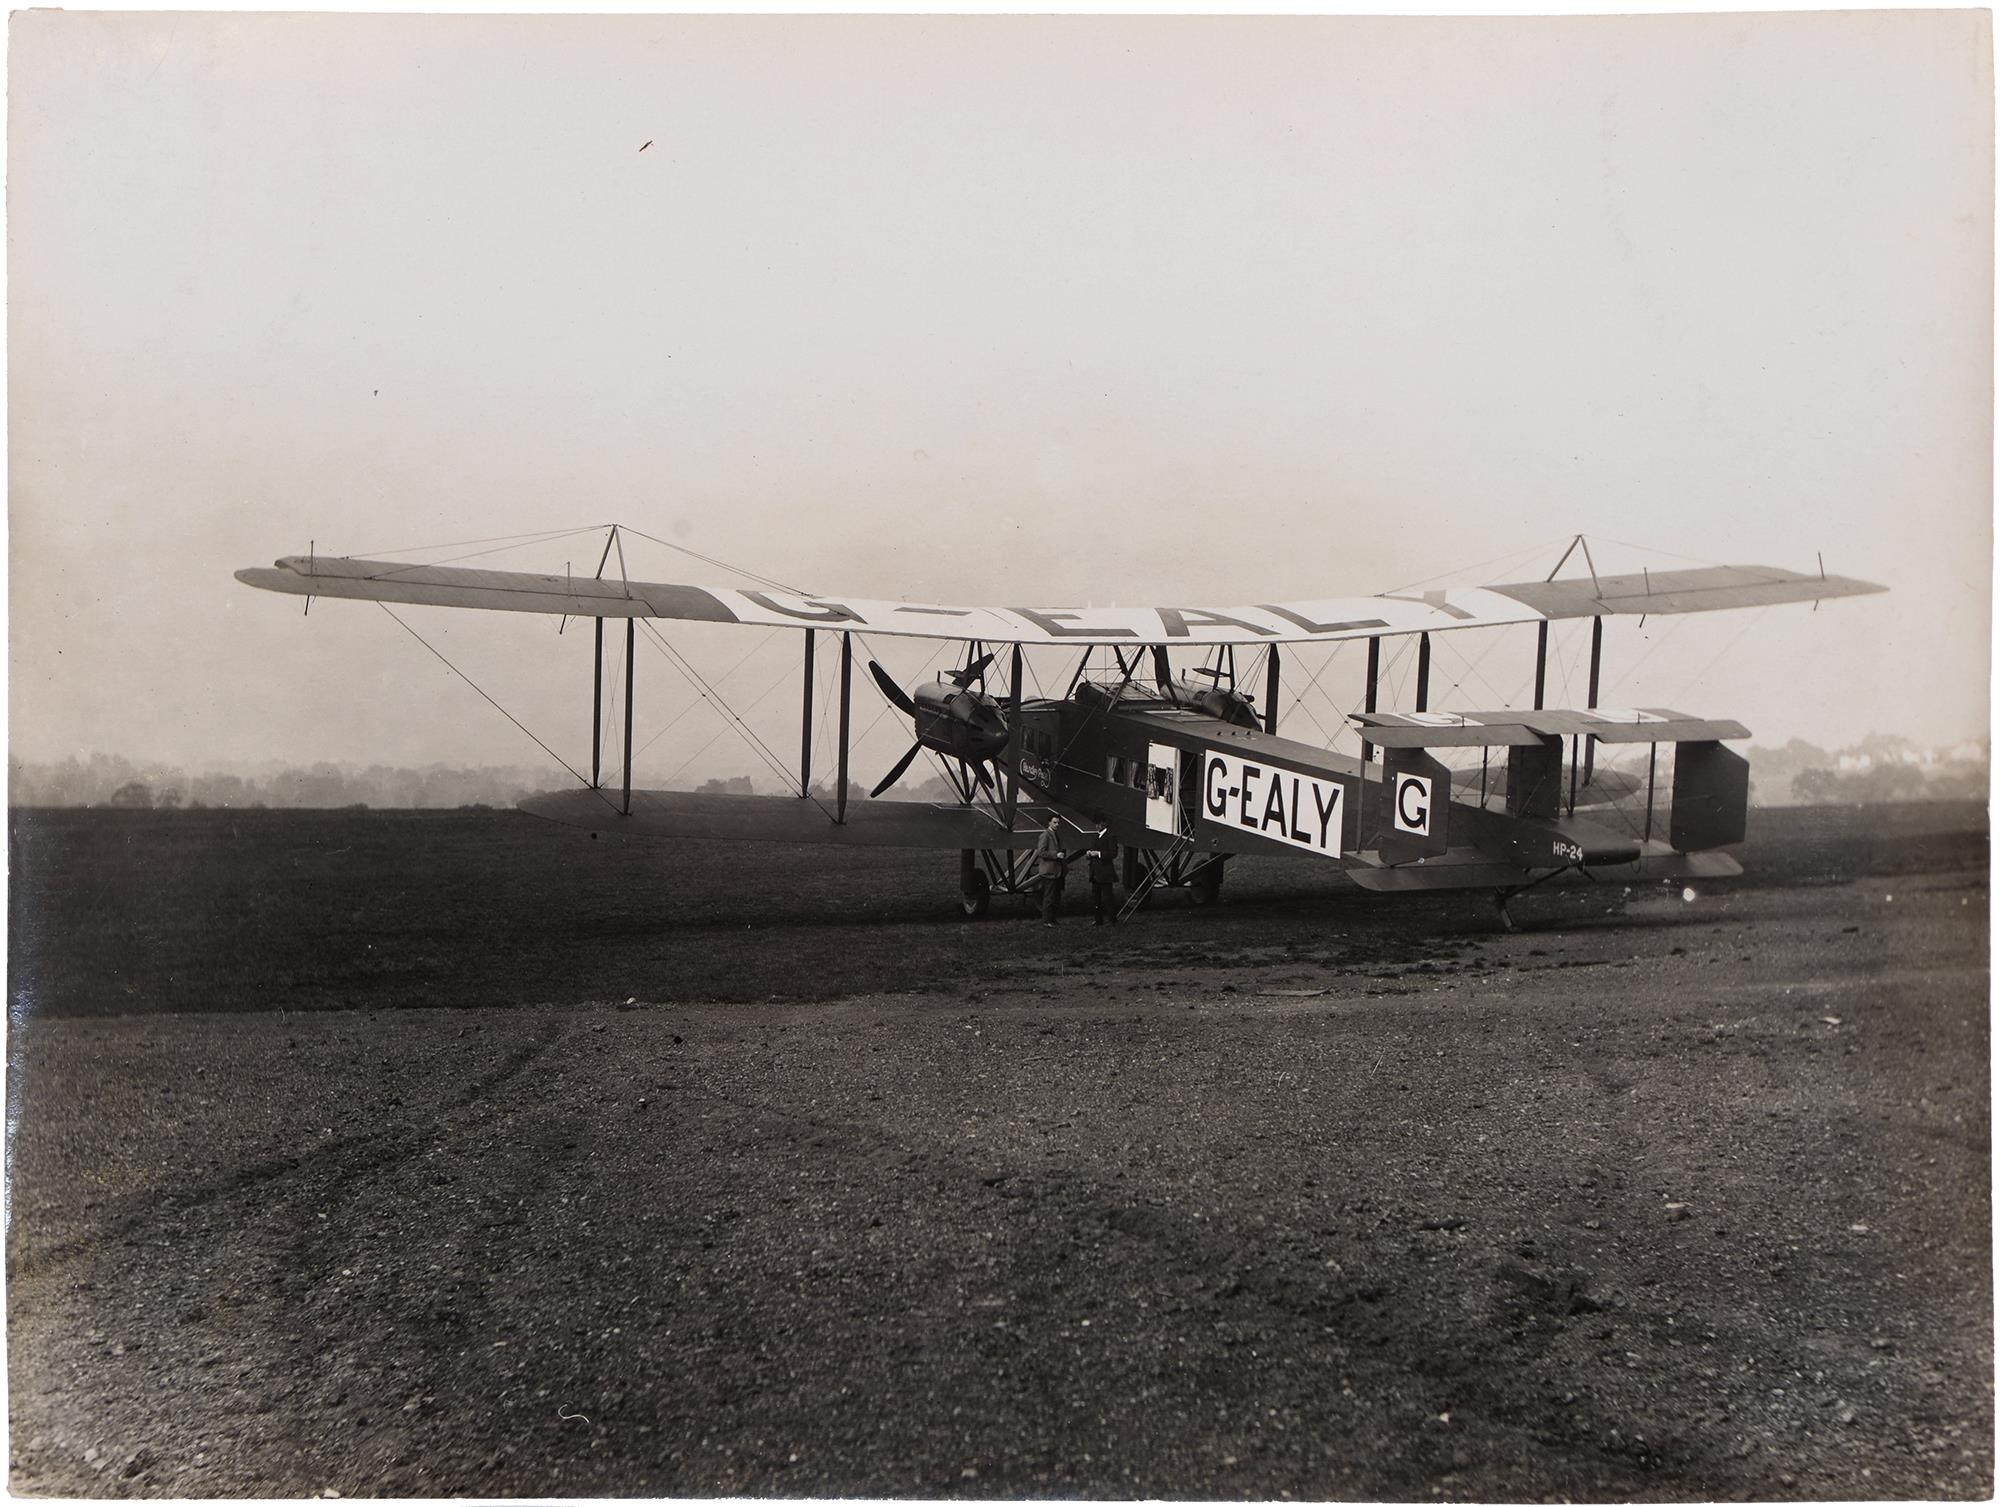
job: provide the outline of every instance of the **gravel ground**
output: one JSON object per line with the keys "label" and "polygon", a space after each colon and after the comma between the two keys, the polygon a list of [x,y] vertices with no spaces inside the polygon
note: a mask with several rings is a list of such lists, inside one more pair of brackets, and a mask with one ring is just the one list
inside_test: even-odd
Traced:
{"label": "gravel ground", "polygon": [[657,1495],[1478,1499],[1986,1497],[1994,1489],[1986,876],[1953,850],[1927,871],[1750,884],[1697,901],[1570,902],[1559,926],[1518,935],[1451,927],[1368,946],[1366,909],[1274,941],[1252,902],[1199,913],[1162,907],[1120,932],[988,922],[1013,957],[967,978],[944,927],[929,927],[893,992],[811,998],[811,980],[848,938],[830,927],[782,998],[705,1003],[635,969],[631,999],[534,989],[454,1008],[283,1010],[284,994],[193,1011],[110,1014],[28,1012],[17,976],[10,1084],[9,1360],[13,1491],[54,1495]]}

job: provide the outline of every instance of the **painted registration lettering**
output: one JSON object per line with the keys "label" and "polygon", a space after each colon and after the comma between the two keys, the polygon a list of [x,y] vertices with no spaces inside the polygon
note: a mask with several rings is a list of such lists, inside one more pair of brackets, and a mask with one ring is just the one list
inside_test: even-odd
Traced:
{"label": "painted registration lettering", "polygon": [[1433,782],[1429,777],[1405,772],[1396,775],[1394,795],[1391,805],[1393,826],[1396,831],[1423,837],[1430,836]]}
{"label": "painted registration lettering", "polygon": [[1579,864],[1584,860],[1584,850],[1580,845],[1568,840],[1558,838],[1552,840],[1552,850],[1555,858],[1566,863]]}
{"label": "painted registration lettering", "polygon": [[1209,821],[1243,830],[1313,852],[1336,857],[1342,852],[1343,785],[1337,781],[1265,765],[1229,753],[1210,751],[1204,756],[1202,813]]}

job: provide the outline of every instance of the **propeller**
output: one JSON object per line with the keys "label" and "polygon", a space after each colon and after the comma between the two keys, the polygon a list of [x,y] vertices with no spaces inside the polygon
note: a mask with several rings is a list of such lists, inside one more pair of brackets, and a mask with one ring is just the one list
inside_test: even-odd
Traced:
{"label": "propeller", "polygon": [[913,743],[883,779],[870,792],[870,798],[878,797],[898,780],[921,751],[923,746],[921,742]]}
{"label": "propeller", "polygon": [[946,675],[952,689],[936,683],[920,686],[915,697],[904,691],[877,661],[870,660],[869,669],[886,699],[914,722],[918,738],[871,792],[871,798],[879,796],[903,775],[921,750],[928,747],[960,761],[989,792],[996,785],[983,765],[1005,746],[1007,731],[1004,716],[990,695],[969,689],[973,680],[982,681],[993,656],[986,653],[973,663]]}
{"label": "propeller", "polygon": [[[884,694],[898,710],[913,718],[917,717],[917,707],[913,701],[876,661],[870,659],[869,666],[871,673]],[[908,761],[907,757],[902,765],[898,765],[898,774]]]}
{"label": "propeller", "polygon": [[946,677],[961,689],[968,688],[976,679],[983,687],[987,668],[995,657],[989,652],[982,655],[971,664],[956,670],[946,672]]}
{"label": "propeller", "polygon": [[[898,710],[915,719],[917,715],[917,705],[888,674],[879,663],[871,659],[869,663],[870,672],[884,695]],[[923,744],[919,741],[912,744],[891,769],[870,792],[870,798],[878,797],[898,780],[922,750]]]}

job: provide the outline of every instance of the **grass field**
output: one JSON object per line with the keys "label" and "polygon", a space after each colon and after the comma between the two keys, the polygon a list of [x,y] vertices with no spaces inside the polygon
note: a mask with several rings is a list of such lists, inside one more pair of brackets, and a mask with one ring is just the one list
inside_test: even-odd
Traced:
{"label": "grass field", "polygon": [[[385,1008],[618,999],[705,1000],[807,999],[913,988],[962,999],[1021,957],[1042,957],[1050,943],[1014,923],[1030,914],[1024,901],[997,901],[992,919],[970,924],[958,918],[956,854],[696,842],[597,842],[511,812],[15,810],[11,815],[10,984],[17,1013],[79,1015],[161,1010]],[[1116,940],[1064,935],[1060,947],[1197,967],[1226,962],[1236,947],[1278,948],[1316,956],[1332,936],[1351,958],[1418,956],[1495,924],[1482,896],[1368,896],[1311,860],[1239,859],[1231,865],[1226,906],[1201,912],[1169,893]],[[1985,863],[1984,813],[1968,805],[1909,805],[1856,813],[1839,807],[1757,810],[1740,886]],[[1577,920],[1600,908],[1601,894],[1585,889],[1521,902],[1522,916]]]}
{"label": "grass field", "polygon": [[1480,897],[1368,897],[1306,863],[1241,864],[1217,908],[1173,896],[1116,931],[956,917],[954,856],[593,843],[506,813],[14,813],[8,1277],[11,1489],[57,1496],[716,1496],[1474,1500],[1987,1497],[1994,1487],[1986,814],[1972,806],[1756,812],[1748,874],[1687,904],[1670,891],[1537,893],[1517,908],[1532,929],[1505,935]]}

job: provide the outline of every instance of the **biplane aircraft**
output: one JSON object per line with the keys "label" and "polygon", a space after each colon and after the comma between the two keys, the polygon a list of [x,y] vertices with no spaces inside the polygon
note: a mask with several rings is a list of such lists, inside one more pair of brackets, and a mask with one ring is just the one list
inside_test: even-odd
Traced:
{"label": "biplane aircraft", "polygon": [[[1676,881],[1740,873],[1727,848],[1745,839],[1749,765],[1725,744],[1749,736],[1742,724],[1663,708],[1614,709],[1597,705],[1605,620],[1823,601],[1886,589],[1861,580],[1754,566],[1719,566],[1599,576],[1581,535],[1545,580],[1378,596],[1220,607],[1073,608],[956,606],[626,580],[615,524],[593,578],[311,555],[236,573],[247,585],[294,595],[545,614],[594,619],[592,772],[581,788],[527,798],[524,811],[592,832],[956,850],[964,913],[983,915],[993,894],[1031,890],[1029,854],[1053,816],[1075,827],[1078,849],[1109,841],[1120,849],[1129,911],[1160,886],[1186,887],[1197,904],[1217,899],[1230,858],[1260,852],[1318,859],[1372,892],[1481,889],[1493,892],[1504,921],[1508,897],[1560,875]],[[736,796],[631,788],[634,632],[640,618],[799,629],[804,688],[797,796]],[[943,757],[956,802],[848,802],[854,638],[862,634],[949,640],[963,647],[960,666],[908,689],[870,660],[879,691],[911,721],[914,743],[871,791],[879,798],[925,749]],[[1358,758],[1282,735],[1277,727],[1285,652],[1294,646],[1365,640],[1367,665]],[[1432,635],[1532,624],[1538,637],[1531,708],[1450,711],[1429,706]],[[838,656],[836,779],[830,805],[812,793],[814,653],[828,635]],[[1579,709],[1544,706],[1551,623],[1591,620],[1587,705]],[[624,767],[620,788],[601,779],[605,620],[625,619]],[[1382,641],[1408,635],[1418,640],[1413,707],[1399,711],[1378,706]],[[1025,649],[1063,650],[1077,658],[1064,695],[1025,694]],[[1597,768],[1599,745],[1648,747],[1643,793],[1636,774]],[[1434,751],[1477,749],[1479,769],[1449,769]],[[1658,750],[1671,746],[1670,788],[1659,813]],[[1579,544],[1590,574],[1556,578]],[[1604,813],[1621,802],[1643,814],[1614,823]],[[622,575],[604,575],[615,544]],[[1254,655],[1241,681],[1237,653]]]}

